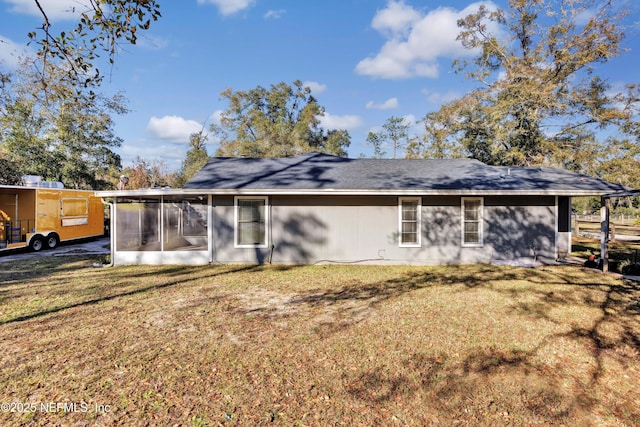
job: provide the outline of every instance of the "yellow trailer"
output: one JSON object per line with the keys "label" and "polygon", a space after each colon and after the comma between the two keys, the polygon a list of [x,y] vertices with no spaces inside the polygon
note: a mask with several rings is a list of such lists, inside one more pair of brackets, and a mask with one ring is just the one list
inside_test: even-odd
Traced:
{"label": "yellow trailer", "polygon": [[[29,247],[35,251],[56,247],[60,242],[104,235],[104,206],[99,198],[91,191],[64,189],[60,183],[38,182],[33,186],[0,186],[0,251]],[[52,188],[43,188],[45,185]]]}

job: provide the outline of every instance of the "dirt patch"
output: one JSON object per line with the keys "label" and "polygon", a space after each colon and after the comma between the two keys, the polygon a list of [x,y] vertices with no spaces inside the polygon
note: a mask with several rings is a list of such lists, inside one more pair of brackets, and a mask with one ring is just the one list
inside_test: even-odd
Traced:
{"label": "dirt patch", "polygon": [[240,293],[235,296],[239,304],[239,310],[247,314],[275,317],[292,315],[298,312],[299,308],[292,305],[291,302],[296,296],[295,294],[282,294],[266,290],[259,289],[244,293]]}

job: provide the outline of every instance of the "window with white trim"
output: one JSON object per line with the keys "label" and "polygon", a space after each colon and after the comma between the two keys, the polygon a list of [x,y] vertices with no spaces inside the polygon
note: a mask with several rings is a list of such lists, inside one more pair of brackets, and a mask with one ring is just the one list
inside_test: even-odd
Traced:
{"label": "window with white trim", "polygon": [[235,196],[235,247],[267,247],[268,213],[268,198],[257,196]]}
{"label": "window with white trim", "polygon": [[483,246],[483,198],[462,198],[461,206],[462,214],[462,246]]}
{"label": "window with white trim", "polygon": [[421,247],[421,242],[420,234],[421,226],[421,198],[417,197],[401,197],[398,199],[399,213],[399,247]]}

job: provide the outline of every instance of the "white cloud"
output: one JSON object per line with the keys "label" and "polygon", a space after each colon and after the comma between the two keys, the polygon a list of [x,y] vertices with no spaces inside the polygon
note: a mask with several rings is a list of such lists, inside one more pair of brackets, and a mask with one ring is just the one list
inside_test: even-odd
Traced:
{"label": "white cloud", "polygon": [[202,131],[203,125],[195,120],[187,120],[178,116],[172,115],[159,118],[155,117],[150,117],[147,127],[147,132],[159,139],[166,141],[184,143],[188,143],[190,134]]}
{"label": "white cloud", "polygon": [[386,8],[377,12],[372,21],[371,27],[384,34],[388,34],[392,36],[400,34],[405,34],[415,23],[421,19],[421,14],[410,6],[406,5],[403,1],[390,1]]}
{"label": "white cloud", "polygon": [[223,116],[224,112],[223,110],[216,110],[209,118],[209,123],[216,124],[220,124],[222,116]]}
{"label": "white cloud", "polygon": [[362,120],[359,116],[353,115],[336,116],[325,112],[324,115],[319,117],[320,123],[322,127],[326,130],[336,129],[353,130],[359,128],[362,124]]}
{"label": "white cloud", "polygon": [[9,70],[14,70],[18,69],[21,57],[30,56],[31,52],[27,46],[16,43],[9,39],[0,35],[0,69],[5,68]]}
{"label": "white cloud", "polygon": [[127,166],[138,157],[151,162],[156,161],[165,162],[171,170],[178,170],[185,158],[188,147],[189,136],[195,132],[200,132],[205,126],[205,133],[208,137],[206,144],[208,153],[212,154],[215,150],[215,145],[219,142],[216,136],[206,132],[210,123],[219,123],[223,110],[218,110],[211,114],[204,125],[193,120],[187,120],[178,116],[151,117],[147,126],[148,137],[140,139],[132,143],[124,143],[118,152],[122,157],[123,165]]}
{"label": "white cloud", "polygon": [[593,9],[585,9],[576,14],[574,18],[574,22],[578,25],[583,26],[589,23],[590,20],[596,18],[597,14],[597,10]]}
{"label": "white cloud", "polygon": [[378,11],[372,21],[372,27],[383,34],[388,39],[376,55],[365,58],[357,64],[355,70],[358,74],[390,79],[398,79],[416,77],[438,77],[439,73],[438,61],[442,58],[459,58],[471,54],[456,39],[460,31],[457,25],[458,20],[477,11],[482,3],[489,9],[496,9],[492,2],[474,3],[460,11],[447,7],[442,7],[424,14],[399,1],[390,1],[385,9]]}
{"label": "white cloud", "polygon": [[409,125],[409,132],[410,136],[414,136],[423,133],[424,129],[422,120],[418,120],[415,115],[411,114],[403,116],[404,123]]}
{"label": "white cloud", "polygon": [[277,10],[270,10],[265,13],[264,18],[267,19],[279,19],[286,13],[286,9],[281,9]]}
{"label": "white cloud", "polygon": [[[50,21],[70,19],[76,19],[79,14],[88,10],[89,1],[85,0],[47,0],[41,3],[47,16]],[[40,17],[42,17],[42,13],[38,8],[35,0],[3,0],[11,5],[9,11],[13,13],[25,14]]]}
{"label": "white cloud", "polygon": [[254,0],[198,0],[198,4],[212,4],[216,6],[221,14],[225,16],[231,15],[248,8],[254,4]]}
{"label": "white cloud", "polygon": [[395,98],[391,98],[380,104],[377,104],[372,101],[369,101],[366,105],[366,109],[387,110],[394,109],[398,108],[399,104],[398,99],[394,97]]}
{"label": "white cloud", "polygon": [[433,104],[440,105],[444,104],[459,98],[463,95],[455,91],[449,91],[445,93],[434,92],[424,88],[421,92],[426,96],[428,102]]}
{"label": "white cloud", "polygon": [[318,94],[322,93],[326,91],[327,87],[325,84],[323,84],[313,81],[306,81],[304,82],[303,83],[303,87],[307,87],[311,90],[313,94]]}

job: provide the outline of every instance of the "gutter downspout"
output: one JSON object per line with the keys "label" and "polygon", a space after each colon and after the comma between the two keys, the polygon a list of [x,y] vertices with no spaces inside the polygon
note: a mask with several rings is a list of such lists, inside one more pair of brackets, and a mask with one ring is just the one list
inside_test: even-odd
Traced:
{"label": "gutter downspout", "polygon": [[109,206],[110,218],[110,228],[109,232],[110,238],[110,263],[106,265],[101,265],[101,267],[114,267],[114,250],[115,246],[114,230],[115,221],[114,214],[114,207],[113,202],[105,202],[104,198],[101,198],[101,202],[105,205]]}
{"label": "gutter downspout", "polygon": [[212,194],[207,194],[207,238],[208,242],[207,245],[208,249],[209,265],[213,264],[215,259],[214,254],[214,211],[213,198]]}

